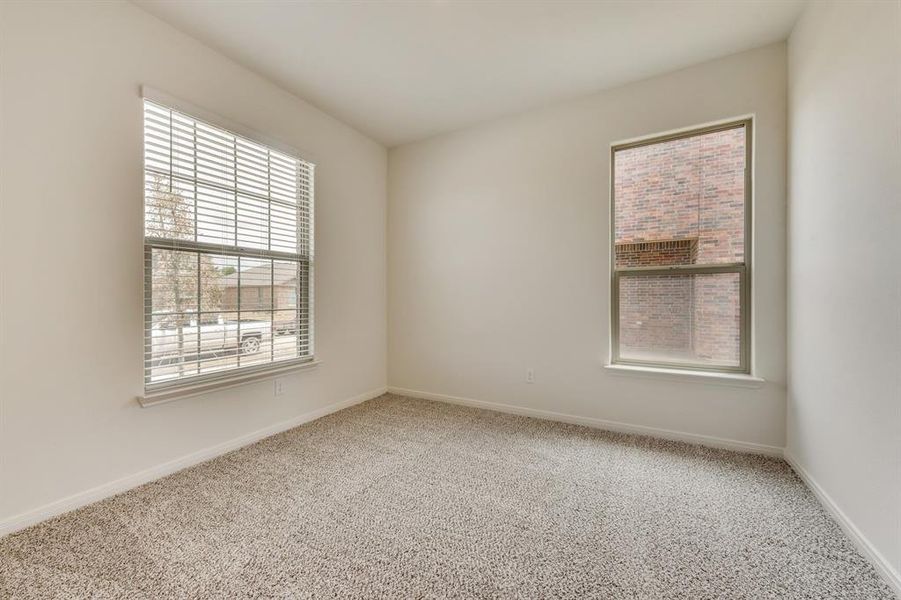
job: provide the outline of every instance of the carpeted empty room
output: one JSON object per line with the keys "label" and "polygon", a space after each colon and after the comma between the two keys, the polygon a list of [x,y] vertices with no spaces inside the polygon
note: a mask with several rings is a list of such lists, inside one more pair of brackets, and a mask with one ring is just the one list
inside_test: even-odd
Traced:
{"label": "carpeted empty room", "polygon": [[386,395],[6,538],[0,544],[0,591],[14,598],[246,597],[549,598],[802,598],[889,599],[894,596],[787,465],[780,460],[417,399]]}
{"label": "carpeted empty room", "polygon": [[0,600],[307,598],[312,599],[901,600],[901,0],[0,0]]}

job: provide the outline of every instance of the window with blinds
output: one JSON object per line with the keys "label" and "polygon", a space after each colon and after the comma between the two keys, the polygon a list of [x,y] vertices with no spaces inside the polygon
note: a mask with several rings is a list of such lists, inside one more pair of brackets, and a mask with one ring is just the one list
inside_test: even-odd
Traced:
{"label": "window with blinds", "polygon": [[150,392],[312,360],[313,177],[314,165],[146,99],[144,103],[144,183],[145,329],[144,362],[145,391]]}

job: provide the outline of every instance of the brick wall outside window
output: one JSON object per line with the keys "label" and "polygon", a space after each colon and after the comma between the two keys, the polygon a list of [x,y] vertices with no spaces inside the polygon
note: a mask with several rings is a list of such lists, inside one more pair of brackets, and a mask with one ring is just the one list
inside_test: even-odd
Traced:
{"label": "brick wall outside window", "polygon": [[[732,129],[616,151],[615,160],[615,259],[617,267],[739,263],[744,261],[744,200],[745,128]],[[682,360],[730,365],[738,365],[740,344],[739,275],[727,273],[711,275],[623,276],[620,281],[620,349],[623,357],[657,360]]]}

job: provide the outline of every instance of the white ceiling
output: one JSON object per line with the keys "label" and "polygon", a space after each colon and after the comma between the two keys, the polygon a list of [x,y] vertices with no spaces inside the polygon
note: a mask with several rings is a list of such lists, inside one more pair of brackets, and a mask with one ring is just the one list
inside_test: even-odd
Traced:
{"label": "white ceiling", "polygon": [[741,0],[455,1],[451,0],[315,2],[219,0],[135,0],[141,7],[387,145],[393,146],[500,116],[592,92],[785,39],[803,7],[803,0]]}

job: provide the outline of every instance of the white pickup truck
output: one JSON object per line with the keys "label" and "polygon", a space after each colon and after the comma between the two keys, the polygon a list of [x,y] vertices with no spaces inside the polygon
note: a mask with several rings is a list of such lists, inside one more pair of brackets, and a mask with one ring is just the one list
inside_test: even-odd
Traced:
{"label": "white pickup truck", "polygon": [[198,325],[197,320],[192,320],[180,329],[174,324],[165,322],[156,325],[151,329],[152,356],[162,364],[178,358],[181,354],[195,354],[198,350],[198,335],[199,337],[199,353],[207,355],[214,355],[228,351],[239,351],[243,354],[255,354],[259,351],[264,340],[271,340],[272,326],[269,321],[227,321],[221,318]]}

